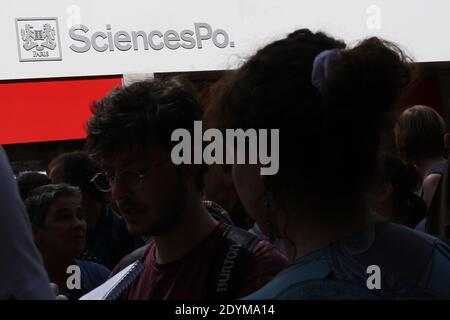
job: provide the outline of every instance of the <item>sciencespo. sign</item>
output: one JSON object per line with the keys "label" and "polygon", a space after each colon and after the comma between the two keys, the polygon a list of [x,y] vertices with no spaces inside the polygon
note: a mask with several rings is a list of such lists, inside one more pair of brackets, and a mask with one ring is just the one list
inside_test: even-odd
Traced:
{"label": "sciencespo. sign", "polygon": [[418,62],[450,61],[450,45],[445,41],[437,41],[435,36],[450,28],[450,1],[396,0],[348,0],[344,1],[326,0],[235,0],[221,1],[199,0],[186,1],[180,0],[154,1],[129,0],[119,5],[106,0],[78,0],[75,5],[71,0],[43,0],[31,2],[24,0],[3,0],[2,5],[9,10],[0,10],[0,29],[2,33],[2,58],[0,62],[0,80],[130,74],[139,73],[220,70],[233,68],[264,45],[286,35],[296,29],[307,27],[314,31],[322,30],[349,43],[374,35],[396,42]]}
{"label": "sciencespo. sign", "polygon": [[179,32],[175,30],[159,31],[161,30],[154,30],[147,32],[143,30],[135,31],[123,31],[125,30],[114,31],[109,23],[106,26],[104,31],[92,31],[85,25],[77,25],[69,29],[69,35],[73,42],[69,47],[73,52],[80,53],[88,52],[91,48],[97,52],[114,51],[114,50],[127,51],[131,49],[135,51],[142,50],[161,50],[165,48],[172,50],[183,49],[191,49],[195,48],[202,49],[205,42],[210,41],[215,47],[223,49],[229,46],[234,48],[234,42],[230,40],[228,33],[222,29],[213,30],[211,26],[207,23],[194,23],[192,29],[184,29]]}
{"label": "sciencespo. sign", "polygon": [[[192,29],[184,29],[179,32],[171,29],[166,31],[154,30],[148,32],[143,30],[133,31],[113,30],[110,24],[106,24],[104,31],[96,31],[83,24],[75,25],[69,29],[68,33],[71,43],[68,47],[75,53],[85,53],[91,50],[98,52],[114,52],[115,50],[124,51],[154,50],[158,51],[165,48],[169,50],[203,48],[206,42],[209,42],[217,48],[221,49],[229,47],[234,48],[235,44],[224,29],[212,29],[210,24],[203,22],[201,23],[193,23]],[[40,61],[53,61],[62,60],[59,30],[57,18],[16,18],[16,29],[19,58],[19,62]]]}

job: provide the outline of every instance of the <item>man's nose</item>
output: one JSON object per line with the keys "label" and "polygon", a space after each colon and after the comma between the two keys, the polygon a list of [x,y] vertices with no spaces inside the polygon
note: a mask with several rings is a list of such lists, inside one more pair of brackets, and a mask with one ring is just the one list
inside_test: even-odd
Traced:
{"label": "man's nose", "polygon": [[130,192],[130,188],[125,185],[120,179],[115,179],[114,181],[110,182],[111,190],[111,197],[113,201],[119,201],[129,196]]}

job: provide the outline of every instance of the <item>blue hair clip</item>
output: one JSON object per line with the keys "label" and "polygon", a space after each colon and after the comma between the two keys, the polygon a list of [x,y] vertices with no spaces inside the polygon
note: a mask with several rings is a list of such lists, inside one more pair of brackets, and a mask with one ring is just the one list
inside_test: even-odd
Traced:
{"label": "blue hair clip", "polygon": [[313,64],[312,79],[312,83],[317,89],[322,90],[323,83],[328,76],[329,70],[329,59],[338,55],[342,52],[342,49],[329,49],[331,50],[326,50],[317,55],[314,60]]}

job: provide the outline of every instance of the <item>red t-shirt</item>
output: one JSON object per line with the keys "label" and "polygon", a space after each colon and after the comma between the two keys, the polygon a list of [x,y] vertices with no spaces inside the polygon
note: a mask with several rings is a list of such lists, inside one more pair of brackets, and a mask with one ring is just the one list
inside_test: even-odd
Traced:
{"label": "red t-shirt", "polygon": [[[129,289],[126,295],[126,299],[135,300],[146,300],[150,299],[165,300],[192,300],[208,299],[207,292],[207,281],[208,273],[217,250],[217,246],[225,228],[224,223],[219,223],[209,236],[201,242],[186,255],[177,261],[166,264],[158,264],[155,259],[155,243],[150,244],[143,258],[145,269]],[[255,246],[249,260],[244,280],[236,298],[241,298],[257,290],[268,282],[288,264],[286,257],[267,241],[261,241]]]}

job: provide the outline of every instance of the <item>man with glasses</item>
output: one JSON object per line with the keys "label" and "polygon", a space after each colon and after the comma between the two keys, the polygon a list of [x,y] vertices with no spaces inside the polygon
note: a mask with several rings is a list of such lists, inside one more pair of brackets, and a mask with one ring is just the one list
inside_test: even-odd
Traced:
{"label": "man with glasses", "polygon": [[172,132],[179,128],[184,128],[193,134],[194,121],[201,119],[202,108],[191,88],[177,80],[153,80],[135,83],[127,87],[115,89],[107,96],[93,105],[93,115],[87,125],[88,130],[87,143],[89,151],[105,172],[96,175],[92,181],[104,192],[111,192],[111,196],[132,234],[152,237],[150,244],[136,257],[143,262],[145,269],[124,294],[126,299],[205,299],[242,297],[264,285],[286,265],[286,258],[267,242],[260,240],[244,231],[215,220],[202,201],[203,169],[202,165],[174,165],[171,160],[171,151],[176,142],[171,141]]}

